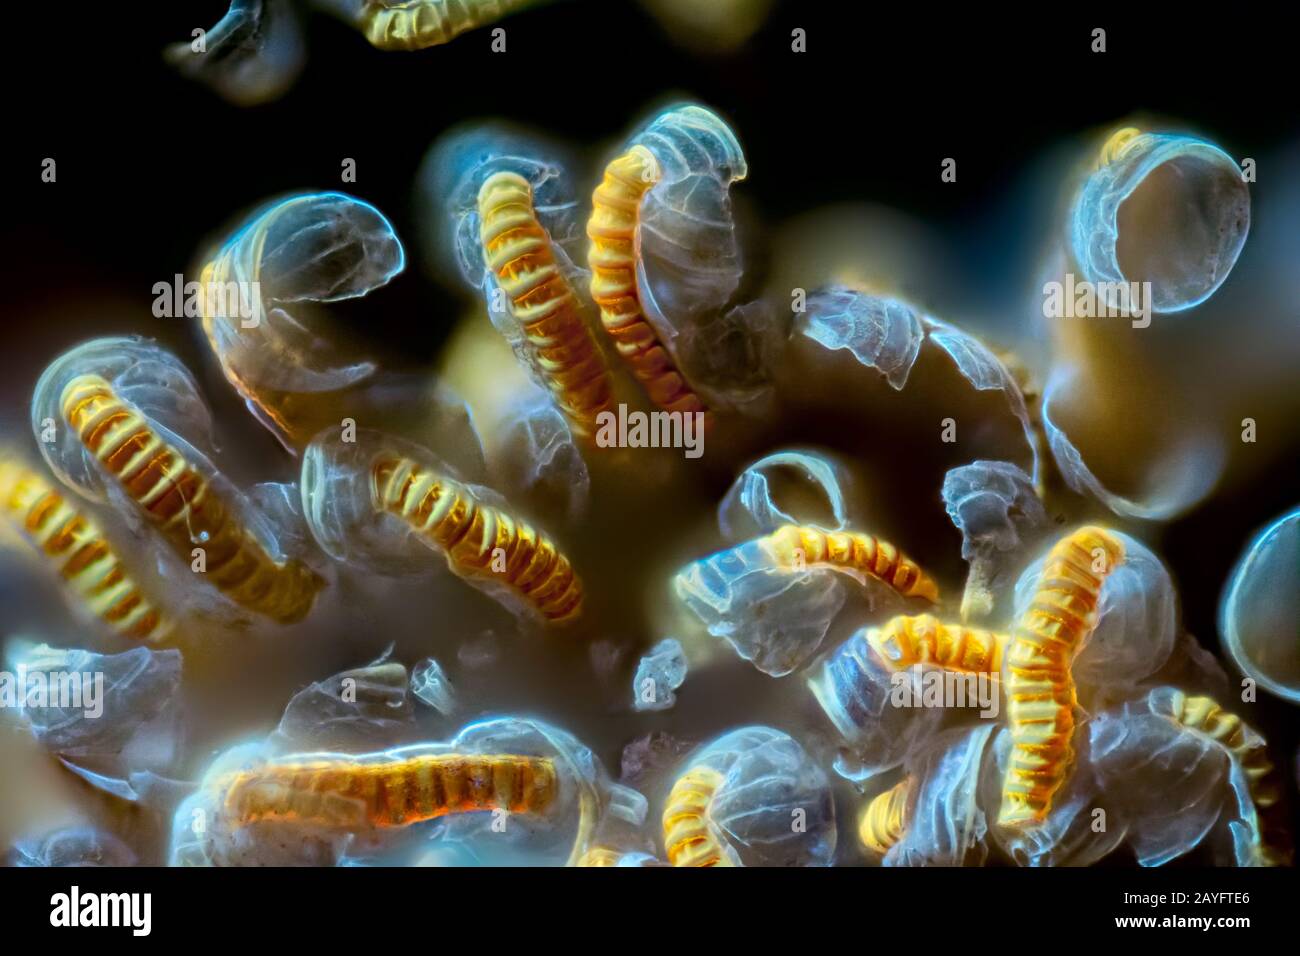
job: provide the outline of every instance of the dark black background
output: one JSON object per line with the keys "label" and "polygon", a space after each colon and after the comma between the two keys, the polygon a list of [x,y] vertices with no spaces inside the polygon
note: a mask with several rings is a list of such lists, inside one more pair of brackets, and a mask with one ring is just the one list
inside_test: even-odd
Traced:
{"label": "dark black background", "polygon": [[[1151,10],[982,5],[954,12],[933,4],[781,3],[749,44],[727,56],[705,56],[678,48],[637,4],[620,0],[571,0],[518,14],[507,21],[510,55],[494,58],[482,32],[417,54],[380,53],[347,27],[319,14],[309,19],[307,70],[287,96],[269,106],[240,110],[173,74],[162,62],[161,48],[219,20],[224,1],[40,5],[35,11],[6,10],[3,42],[6,191],[0,253],[5,272],[0,427],[25,430],[25,400],[47,358],[90,333],[121,331],[98,324],[100,314],[137,315],[131,330],[159,337],[189,361],[196,355],[189,334],[149,315],[152,284],[187,268],[198,243],[236,212],[267,196],[292,189],[337,188],[341,158],[358,160],[357,193],[390,215],[400,236],[415,235],[411,196],[419,163],[438,132],[461,120],[487,115],[519,119],[575,141],[597,143],[616,139],[645,107],[671,93],[696,96],[729,117],[742,134],[753,175],[745,189],[765,215],[780,219],[817,204],[871,198],[905,210],[955,238],[964,272],[999,275],[1035,237],[1011,234],[989,243],[988,225],[1030,159],[1080,131],[1144,109],[1186,118],[1236,156],[1259,156],[1299,135],[1292,34],[1278,16],[1256,6]],[[1207,540],[1237,542],[1297,502],[1293,467],[1248,493],[1215,499],[1170,526],[1163,549],[1178,582],[1187,627],[1213,647],[1217,601],[1238,550],[1204,545]],[[463,303],[455,291],[421,279],[384,289],[367,334],[395,365],[433,357]],[[1268,699],[1258,706],[1261,726],[1295,786],[1296,710]],[[943,156],[960,156],[960,181],[942,187],[934,170]],[[1090,53],[1090,30],[1106,27],[1109,49],[1103,58]],[[40,183],[40,161],[58,159],[58,185]],[[790,30],[808,30],[808,53],[790,53]],[[1280,462],[1300,460],[1293,449],[1274,451]]]}

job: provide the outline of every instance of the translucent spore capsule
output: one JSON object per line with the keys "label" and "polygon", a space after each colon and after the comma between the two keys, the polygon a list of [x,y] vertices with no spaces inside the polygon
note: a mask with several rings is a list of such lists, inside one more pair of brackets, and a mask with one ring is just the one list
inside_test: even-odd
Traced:
{"label": "translucent spore capsule", "polygon": [[657,711],[670,709],[676,702],[675,692],[685,680],[688,669],[688,662],[680,643],[676,639],[667,638],[655,645],[639,662],[634,676],[632,688],[634,709],[638,711]]}
{"label": "translucent spore capsule", "polygon": [[996,461],[978,461],[948,471],[941,492],[948,515],[962,535],[962,555],[970,568],[962,600],[962,620],[979,620],[989,617],[997,604],[999,595],[1007,589],[1008,565],[1027,547],[1033,544],[1047,529],[1048,519],[1042,503],[1035,492],[1031,477],[1013,463]]}
{"label": "translucent spore capsule", "polygon": [[388,51],[413,51],[446,44],[464,32],[495,23],[514,11],[536,4],[540,0],[311,0],[316,6],[339,17],[359,30],[374,47]]}
{"label": "translucent spore capsule", "polygon": [[1219,626],[1225,649],[1238,669],[1269,691],[1293,702],[1300,702],[1300,606],[1297,601],[1300,590],[1300,510],[1293,510],[1276,520],[1254,538],[1236,565],[1221,600]]}
{"label": "translucent spore capsule", "polygon": [[326,422],[341,420],[343,412],[322,401],[322,396],[349,388],[374,376],[376,365],[353,357],[322,333],[321,305],[364,296],[384,286],[405,268],[405,252],[390,222],[372,205],[342,193],[318,193],[293,196],[272,202],[252,215],[208,260],[201,272],[204,334],[225,376],[253,413],[289,450],[300,449]]}
{"label": "translucent spore capsule", "polygon": [[872,629],[863,627],[837,648],[817,667],[808,680],[808,686],[847,747],[836,759],[835,771],[848,780],[859,783],[900,766],[909,753],[938,729],[946,716],[941,708],[911,708],[898,706],[899,693],[907,693],[912,700],[922,699],[920,669],[897,669],[871,644]]}
{"label": "translucent spore capsule", "polygon": [[508,500],[517,501],[531,512],[555,516],[562,525],[574,525],[585,515],[590,499],[591,476],[572,428],[545,392],[534,388],[518,397],[492,431],[493,442],[489,454],[491,470]]}
{"label": "translucent spore capsule", "polygon": [[708,339],[707,329],[735,294],[743,269],[731,211],[730,186],[747,175],[747,163],[734,133],[719,116],[697,105],[667,109],[631,140],[626,150],[610,162],[593,197],[593,212],[588,224],[591,294],[615,347],[655,404],[670,411],[707,413],[707,402],[699,390],[710,383],[689,381],[692,364],[706,357],[696,353]]}
{"label": "translucent spore capsule", "polygon": [[793,450],[774,453],[751,464],[741,473],[725,495],[718,509],[718,523],[723,536],[734,542],[772,533],[788,524],[811,524],[837,531],[845,529],[849,523],[846,489],[850,486],[850,475],[845,465],[833,456],[817,453]]}
{"label": "translucent spore capsule", "polygon": [[954,728],[937,735],[908,761],[908,774],[901,785],[874,800],[864,817],[861,833],[876,837],[870,847],[883,854],[883,866],[980,866],[988,857],[988,815],[981,802],[980,782],[986,749],[997,729],[992,723],[972,728]]}
{"label": "translucent spore capsule", "polygon": [[729,641],[740,656],[771,676],[785,676],[806,662],[817,650],[847,597],[837,577],[846,576],[863,586],[868,601],[919,598],[935,603],[938,597],[937,585],[918,565],[891,544],[869,534],[850,531],[826,531],[810,526],[785,525],[776,531],[688,565],[674,577],[674,592],[712,635]]}
{"label": "translucent spore capsule", "polygon": [[210,87],[223,98],[237,106],[252,106],[275,100],[289,89],[300,74],[306,59],[306,48],[298,16],[290,0],[232,0],[229,10],[217,24],[199,37],[173,44],[166,49],[165,58],[184,75]]}
{"label": "translucent spore capsule", "polygon": [[1074,757],[1076,689],[1072,668],[1074,658],[1096,626],[1099,597],[1103,583],[1125,558],[1124,543],[1103,528],[1085,527],[1063,537],[1054,545],[1043,564],[1032,599],[1020,617],[1005,657],[1008,715],[1014,746],[1004,783],[998,825],[1012,827],[1041,823],[1069,774]]}
{"label": "translucent spore capsule", "polygon": [[1281,781],[1268,755],[1265,741],[1239,718],[1206,697],[1188,695],[1172,687],[1158,687],[1117,709],[1099,714],[1089,725],[1094,764],[1105,788],[1128,822],[1128,840],[1143,866],[1161,865],[1184,854],[1208,839],[1218,862],[1239,865],[1289,865],[1293,849],[1280,818]]}
{"label": "translucent spore capsule", "polygon": [[0,450],[0,514],[25,538],[59,578],[77,608],[103,624],[110,632],[134,640],[157,643],[168,639],[174,623],[147,589],[140,585],[115,546],[84,502],[71,501],[37,470],[12,453]]}
{"label": "translucent spore capsule", "polygon": [[667,796],[662,817],[664,842],[668,859],[672,866],[818,866],[832,863],[836,845],[835,811],[827,777],[796,740],[781,731],[756,725],[729,732],[688,757]]}
{"label": "translucent spore capsule", "polygon": [[15,842],[8,855],[8,865],[23,867],[120,867],[133,866],[138,863],[137,855],[124,843],[111,833],[91,826],[70,826],[37,836],[21,838]]}
{"label": "translucent spore capsule", "polygon": [[1112,308],[1121,306],[1120,293],[1131,283],[1150,283],[1152,309],[1164,313],[1178,312],[1200,304],[1213,295],[1232,270],[1245,242],[1250,224],[1250,194],[1241,169],[1219,146],[1195,137],[1125,128],[1114,133],[1103,147],[1097,168],[1083,185],[1074,202],[1069,237],[1082,278],[1105,290]]}
{"label": "translucent spore capsule", "polygon": [[68,769],[95,786],[128,800],[137,799],[131,785],[132,777],[145,771],[169,772],[182,740],[178,713],[182,655],[175,649],[156,651],[141,646],[119,654],[100,654],[80,649],[66,649],[15,641],[9,645],[6,668],[17,680],[4,689],[22,697],[4,704],[18,710],[36,741]]}
{"label": "translucent spore capsule", "polygon": [[1064,481],[1076,493],[1094,498],[1116,514],[1146,520],[1165,521],[1184,513],[1208,496],[1222,476],[1226,462],[1226,450],[1222,439],[1213,430],[1192,426],[1167,437],[1167,442],[1159,449],[1149,450],[1137,468],[1138,489],[1126,495],[1119,495],[1104,485],[1084,459],[1082,453],[1058,421],[1061,417],[1059,408],[1078,387],[1083,376],[1077,367],[1067,365],[1056,369],[1047,385],[1040,406],[1040,417],[1051,454]]}
{"label": "translucent spore capsule", "polygon": [[1030,419],[1025,397],[1015,376],[990,348],[974,336],[949,323],[924,314],[898,299],[875,295],[842,285],[833,285],[809,293],[804,311],[796,316],[792,334],[810,340],[826,350],[847,350],[863,366],[880,374],[896,392],[905,388],[923,346],[928,343],[942,350],[955,365],[960,375],[977,391],[999,391],[1005,396],[1010,410],[1020,424],[1032,463],[1032,478],[1036,486],[1040,480],[1041,443]]}
{"label": "translucent spore capsule", "polygon": [[[1171,577],[1158,557],[1142,543],[1123,533],[1111,531],[1109,535],[1122,547],[1123,561],[1106,575],[1098,592],[1092,628],[1076,651],[1070,667],[1077,697],[1088,710],[1098,709],[1109,701],[1122,700],[1165,665],[1175,653],[1178,637],[1178,603]],[[1014,617],[1022,620],[1035,599],[1045,561],[1040,559],[1027,567],[1015,586]]]}
{"label": "translucent spore capsule", "polygon": [[388,574],[415,574],[432,568],[430,551],[441,555],[453,572],[513,608],[537,614],[551,624],[574,619],[582,608],[583,588],[571,565],[547,535],[514,516],[494,492],[459,480],[454,471],[425,449],[372,430],[358,429],[354,441],[346,441],[335,429],[324,432],[311,443],[304,457],[302,479],[303,510],[313,534],[323,549],[334,558]]}
{"label": "translucent spore capsule", "polygon": [[243,494],[224,478],[203,452],[186,440],[186,426],[199,426],[199,439],[207,439],[208,414],[189,375],[175,359],[152,344],[128,339],[99,339],[84,344],[59,357],[40,378],[33,400],[33,425],[40,442],[48,422],[56,422],[53,442],[41,442],[41,451],[53,470],[75,489],[97,500],[110,499],[122,510],[129,511],[162,540],[178,561],[193,569],[197,548],[203,560],[202,580],[235,605],[284,624],[298,621],[308,613],[324,581],[300,560],[283,557],[271,529]]}

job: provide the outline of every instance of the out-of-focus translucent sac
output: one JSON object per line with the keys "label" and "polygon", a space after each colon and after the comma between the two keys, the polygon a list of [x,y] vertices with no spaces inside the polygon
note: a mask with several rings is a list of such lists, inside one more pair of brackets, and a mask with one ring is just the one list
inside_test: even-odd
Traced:
{"label": "out-of-focus translucent sac", "polygon": [[1233,715],[1224,712],[1209,698],[1191,697],[1176,688],[1158,687],[1117,709],[1100,713],[1089,725],[1093,764],[1110,801],[1127,822],[1129,842],[1142,865],[1157,866],[1184,854],[1208,839],[1218,864],[1267,865],[1288,861],[1290,845],[1275,843],[1261,816],[1275,807],[1280,795],[1263,739]]}
{"label": "out-of-focus translucent sac", "polygon": [[947,471],[941,492],[947,512],[962,535],[962,556],[969,564],[968,578],[962,602],[963,620],[987,617],[992,611],[1005,584],[1010,565],[1046,531],[1048,520],[1043,504],[1035,492],[1031,478],[1020,468],[1008,462],[978,461]]}
{"label": "out-of-focus translucent sac", "polygon": [[496,429],[491,454],[492,474],[500,483],[506,497],[537,513],[556,516],[565,526],[577,522],[585,513],[589,500],[591,480],[589,471],[569,423],[541,389],[530,389],[517,400]]}
{"label": "out-of-focus translucent sac", "polygon": [[983,864],[988,854],[988,814],[981,804],[979,785],[986,747],[997,729],[991,722],[972,728],[953,728],[936,735],[908,760],[907,772],[916,782],[905,819],[905,828],[901,838],[884,856],[883,866],[977,866]]}
{"label": "out-of-focus translucent sac", "polygon": [[805,337],[830,350],[848,350],[863,367],[875,370],[898,392],[905,388],[923,344],[928,341],[948,354],[961,374],[977,391],[1001,390],[1023,430],[1032,462],[1033,481],[1038,483],[1040,466],[1038,442],[1021,389],[1011,371],[986,345],[954,325],[923,314],[897,299],[869,294],[845,286],[834,285],[809,293],[804,311],[796,315],[794,333]]}
{"label": "out-of-focus translucent sac", "polygon": [[670,709],[676,702],[675,690],[682,685],[687,675],[688,663],[680,643],[676,639],[666,638],[658,643],[640,660],[633,681],[633,705],[637,711],[654,711]]}
{"label": "out-of-focus translucent sac", "polygon": [[464,32],[494,23],[513,11],[541,2],[541,0],[310,0],[315,6],[338,17],[357,28],[375,48],[390,51],[412,51],[445,44]]}
{"label": "out-of-focus translucent sac", "polygon": [[415,697],[445,716],[451,715],[457,708],[456,696],[451,683],[441,665],[434,658],[425,658],[416,665],[411,676],[411,691]]}
{"label": "out-of-focus translucent sac", "polygon": [[[1172,655],[1178,639],[1178,602],[1170,576],[1160,560],[1145,545],[1130,536],[1115,531],[1111,532],[1124,546],[1124,560],[1106,575],[1099,593],[1094,626],[1070,668],[1080,699],[1091,706],[1123,698],[1135,687],[1162,668]],[[1031,563],[1016,582],[1013,618],[1019,621],[1034,600],[1044,562],[1040,559]]]}
{"label": "out-of-focus translucent sac", "polygon": [[898,671],[883,661],[867,640],[868,628],[862,628],[831,654],[808,681],[814,696],[845,742],[846,750],[837,758],[835,770],[849,781],[862,782],[900,765],[913,749],[937,730],[945,716],[942,708],[911,708],[898,705],[898,694],[904,690],[911,700],[922,700],[921,675],[917,669]]}
{"label": "out-of-focus translucent sac", "polygon": [[1120,285],[1151,282],[1151,308],[1162,313],[1178,312],[1202,303],[1218,289],[1232,269],[1245,242],[1250,223],[1250,194],[1241,169],[1219,146],[1191,136],[1162,133],[1142,133],[1130,127],[1113,135],[1106,145],[1096,171],[1085,181],[1074,202],[1069,236],[1081,277],[1106,291],[1112,308],[1121,306]]}
{"label": "out-of-focus translucent sac", "polygon": [[349,353],[322,335],[320,305],[361,297],[383,286],[405,268],[405,252],[390,223],[374,206],[342,193],[314,193],[279,199],[258,210],[205,262],[200,283],[203,294],[203,329],[226,378],[245,400],[250,411],[289,449],[300,448],[332,415],[333,408],[321,408],[320,395],[339,391],[373,376],[376,366]]}
{"label": "out-of-focus translucent sac", "polygon": [[1183,513],[1202,500],[1212,491],[1223,471],[1227,454],[1221,439],[1211,431],[1194,427],[1174,435],[1169,443],[1148,453],[1146,460],[1137,464],[1141,477],[1140,493],[1134,497],[1124,497],[1107,489],[1088,466],[1079,450],[1053,417],[1056,404],[1075,389],[1080,374],[1074,366],[1062,366],[1054,372],[1044,392],[1040,408],[1041,419],[1051,452],[1062,477],[1070,488],[1077,493],[1093,497],[1116,514],[1147,520],[1164,521]]}
{"label": "out-of-focus translucent sac", "polygon": [[183,743],[178,698],[181,675],[181,653],[174,649],[155,651],[140,646],[120,654],[101,654],[79,649],[61,649],[14,640],[8,654],[8,671],[0,681],[0,698],[15,697],[3,703],[19,712],[37,742],[69,769],[93,785],[128,800],[138,799],[131,778],[150,771],[163,773],[171,768]]}
{"label": "out-of-focus translucent sac", "polygon": [[552,623],[571,619],[581,611],[583,589],[570,564],[548,537],[514,516],[502,498],[492,490],[460,480],[457,472],[427,449],[371,429],[358,429],[352,437],[330,429],[315,438],[304,455],[301,484],[304,514],[314,537],[327,554],[347,564],[388,575],[427,573],[436,567],[439,554],[452,572],[524,617],[538,614]]}
{"label": "out-of-focus translucent sac", "polygon": [[742,44],[760,28],[773,7],[773,0],[711,0],[707,3],[701,3],[696,0],[642,0],[643,6],[659,20],[675,41],[687,47],[711,54],[732,50]]}
{"label": "out-of-focus translucent sac", "polygon": [[829,865],[834,857],[837,836],[834,805],[827,776],[797,741],[783,732],[769,727],[751,726],[728,732],[687,757],[667,799],[663,816],[665,847],[672,865],[814,866]]}
{"label": "out-of-focus translucent sac", "polygon": [[738,542],[760,535],[770,534],[786,524],[813,524],[832,530],[839,530],[848,526],[849,520],[844,490],[849,485],[850,477],[847,468],[834,457],[816,453],[793,450],[771,454],[748,466],[730,487],[718,508],[718,521],[721,532],[729,541]]}
{"label": "out-of-focus translucent sac", "polygon": [[135,866],[138,861],[136,854],[120,840],[111,833],[88,826],[70,826],[37,836],[21,838],[15,842],[8,855],[8,865],[23,867],[114,867]]}
{"label": "out-of-focus translucent sac", "polygon": [[253,106],[276,99],[289,89],[300,74],[306,59],[306,49],[301,26],[291,0],[233,0],[227,14],[210,30],[196,32],[189,41],[177,42],[166,49],[165,58],[184,75],[207,85],[227,101],[239,106]]}
{"label": "out-of-focus translucent sac", "polygon": [[1293,510],[1273,522],[1250,543],[1233,572],[1221,601],[1219,626],[1225,649],[1240,670],[1268,690],[1293,702],[1300,702],[1300,510]]}
{"label": "out-of-focus translucent sac", "polygon": [[1033,825],[1011,827],[995,825],[1013,744],[1011,730],[1004,728],[998,731],[987,751],[981,782],[981,804],[990,810],[990,833],[999,849],[1017,865],[1031,867],[1088,866],[1104,858],[1123,843],[1126,833],[1126,821],[1111,805],[1111,793],[1099,780],[1086,733],[1076,733],[1074,742],[1075,756],[1074,765],[1064,784],[1053,796],[1050,810],[1041,822]]}

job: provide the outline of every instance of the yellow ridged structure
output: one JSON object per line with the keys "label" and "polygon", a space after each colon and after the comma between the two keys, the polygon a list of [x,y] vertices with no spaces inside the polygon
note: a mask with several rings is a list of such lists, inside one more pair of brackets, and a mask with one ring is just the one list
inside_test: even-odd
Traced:
{"label": "yellow ridged structure", "polygon": [[64,418],[76,434],[183,561],[190,564],[194,547],[203,547],[206,568],[202,576],[235,604],[281,623],[293,623],[306,616],[325,581],[298,560],[276,561],[262,543],[238,521],[234,510],[213,487],[211,481],[176,448],[164,441],[140,413],[117,397],[106,379],[91,373],[74,378],[65,388],[60,403]]}
{"label": "yellow ridged structure", "polygon": [[932,615],[895,616],[882,626],[868,630],[866,640],[886,665],[895,670],[902,670],[919,665],[931,665],[962,673],[1000,675],[1004,650],[1008,637],[990,631],[942,622]]}
{"label": "yellow ridged structure", "polygon": [[610,848],[601,846],[594,846],[587,850],[579,859],[576,866],[586,868],[601,868],[616,867],[623,854]]}
{"label": "yellow ridged structure", "polygon": [[1276,769],[1261,738],[1250,734],[1250,729],[1240,718],[1220,707],[1213,699],[1203,696],[1187,696],[1178,690],[1174,699],[1175,719],[1181,725],[1208,737],[1227,749],[1243,772],[1260,824],[1263,841],[1256,849],[1257,861],[1263,865],[1274,866],[1290,865],[1292,858],[1290,847],[1283,839],[1269,839],[1276,834],[1279,838],[1286,829],[1274,819],[1281,806],[1281,787],[1276,777]]}
{"label": "yellow ridged structure", "polygon": [[905,597],[920,597],[933,603],[938,601],[938,585],[913,561],[891,544],[867,533],[844,531],[826,531],[808,526],[786,525],[759,541],[760,545],[769,555],[777,567],[787,570],[799,570],[820,565],[868,575],[879,580]]}
{"label": "yellow ridged structure", "polygon": [[367,0],[357,20],[357,25],[370,43],[378,49],[389,51],[413,51],[445,44],[465,32],[493,23],[536,0]]}
{"label": "yellow ridged structure", "polygon": [[580,438],[591,438],[597,427],[597,416],[611,407],[612,387],[606,361],[583,316],[578,299],[559,268],[548,234],[535,215],[531,186],[520,174],[500,171],[487,178],[478,195],[480,234],[485,260],[506,297],[510,313],[518,323],[550,392]]}
{"label": "yellow ridged structure", "polygon": [[862,814],[858,830],[859,837],[863,845],[873,853],[882,856],[904,836],[907,826],[908,803],[915,785],[912,777],[906,777],[893,787],[872,799]]}
{"label": "yellow ridged structure", "polygon": [[[375,500],[379,509],[397,516],[413,528],[420,537],[446,555],[453,568],[464,576],[503,582],[552,623],[566,622],[580,615],[583,601],[582,586],[570,563],[549,538],[525,522],[519,521],[497,508],[478,501],[465,485],[434,473],[404,456],[379,456],[371,468]],[[494,570],[498,549],[501,569]]]}
{"label": "yellow ridged structure", "polygon": [[591,273],[590,294],[600,310],[602,324],[614,342],[617,351],[656,405],[669,411],[705,414],[706,428],[712,420],[707,408],[685,379],[644,314],[636,283],[636,238],[641,200],[659,178],[659,165],[650,151],[639,144],[610,162],[593,196],[593,210],[586,229],[590,240],[588,263]]}
{"label": "yellow ridged structure", "polygon": [[1054,796],[1064,784],[1073,765],[1076,691],[1071,672],[1072,660],[1095,626],[1097,605],[1103,581],[1124,558],[1124,545],[1110,532],[1097,527],[1083,527],[1057,542],[1046,558],[1032,602],[1019,620],[1006,655],[1006,686],[1012,747],[1004,780],[998,821],[1002,826],[1017,827],[1040,823],[1050,811]]}
{"label": "yellow ridged structure", "polygon": [[25,466],[0,457],[0,508],[43,556],[49,559],[65,585],[95,617],[105,622],[118,636],[156,644],[168,638],[172,624],[156,603],[142,592],[95,521],[70,503],[45,477]]}
{"label": "yellow ridged structure", "polygon": [[666,852],[670,864],[675,867],[726,867],[736,865],[723,846],[709,818],[710,803],[724,778],[718,771],[706,766],[698,766],[690,769],[677,780],[669,795],[662,819]]}
{"label": "yellow ridged structure", "polygon": [[1122,156],[1134,139],[1141,135],[1141,131],[1135,127],[1124,127],[1113,132],[1100,149],[1096,166],[1100,168],[1110,164]]}
{"label": "yellow ridged structure", "polygon": [[452,814],[498,810],[514,813],[540,813],[552,805],[559,789],[553,760],[531,756],[438,754],[388,760],[374,760],[331,756],[297,762],[292,758],[228,776],[217,784],[224,790],[223,814],[236,827],[263,821],[289,822],[331,828],[394,828]]}

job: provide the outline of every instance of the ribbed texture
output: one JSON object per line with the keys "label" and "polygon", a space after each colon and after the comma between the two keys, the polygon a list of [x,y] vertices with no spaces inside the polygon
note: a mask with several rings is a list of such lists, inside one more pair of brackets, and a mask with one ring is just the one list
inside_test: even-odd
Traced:
{"label": "ribbed texture", "polygon": [[1008,640],[1005,636],[984,630],[943,623],[931,615],[894,617],[882,626],[868,630],[867,641],[887,665],[896,670],[902,670],[917,665],[928,664],[963,673],[1000,675],[1003,650]]}
{"label": "ribbed texture", "polygon": [[228,504],[212,489],[210,481],[182,456],[181,452],[161,439],[142,415],[116,397],[107,381],[96,375],[83,375],[70,381],[60,400],[64,417],[86,447],[142,511],[182,560],[190,564],[194,547],[204,548],[206,569],[202,577],[236,604],[284,624],[298,621],[307,615],[324,581],[299,561],[276,562],[252,533],[240,525]]}
{"label": "ribbed texture", "polygon": [[602,322],[617,350],[654,403],[663,409],[690,414],[709,411],[680,373],[643,312],[636,285],[636,253],[635,240],[641,199],[658,178],[658,165],[653,155],[640,145],[610,162],[593,196],[593,210],[587,230],[590,241],[588,264],[592,273],[590,292],[600,310]]}
{"label": "ribbed texture", "polygon": [[105,622],[115,633],[130,639],[156,643],[166,639],[172,626],[159,608],[142,593],[95,522],[77,510],[39,474],[19,464],[0,461],[0,507],[51,563],[67,586],[94,616]]}
{"label": "ribbed texture", "polygon": [[918,565],[891,544],[869,534],[844,531],[830,532],[806,526],[786,525],[762,540],[762,544],[778,567],[790,570],[821,565],[867,574],[881,581],[905,597],[919,597],[935,603],[938,599],[937,585]]}
{"label": "ribbed texture", "polygon": [[[373,477],[376,500],[381,510],[396,515],[413,528],[419,536],[448,556],[455,569],[466,576],[497,580],[509,586],[552,623],[570,620],[581,612],[583,595],[581,583],[568,560],[560,553],[550,539],[526,523],[517,521],[497,508],[479,502],[463,484],[430,472],[407,458],[383,456],[374,463]],[[502,570],[493,570],[493,552],[501,548]]]}
{"label": "ribbed texture", "polygon": [[1179,692],[1175,704],[1178,722],[1215,740],[1232,753],[1246,778],[1250,795],[1258,816],[1264,842],[1258,849],[1259,862],[1269,866],[1290,865],[1293,854],[1285,833],[1286,825],[1281,819],[1286,813],[1280,802],[1281,788],[1264,742],[1256,735],[1249,735],[1247,726],[1238,716],[1224,710],[1211,698],[1200,696],[1188,697]]}
{"label": "ribbed texture", "polygon": [[370,0],[362,10],[357,24],[370,43],[380,49],[390,51],[413,51],[447,43],[464,32],[496,22],[511,11],[522,7],[533,0],[392,0]]}
{"label": "ribbed texture", "polygon": [[479,192],[480,234],[486,261],[507,298],[511,314],[519,324],[548,388],[579,437],[590,437],[597,428],[596,417],[611,406],[611,385],[605,360],[582,315],[575,293],[559,269],[548,234],[536,218],[529,183],[520,175],[503,171],[487,178]]}
{"label": "ribbed texture", "polygon": [[1087,526],[1060,540],[1047,556],[1034,597],[1017,626],[1007,657],[1008,713],[1013,743],[1005,778],[998,821],[1006,827],[1040,823],[1050,811],[1054,796],[1063,785],[1073,762],[1074,709],[1077,697],[1070,669],[1075,655],[1095,625],[1095,613],[1103,580],[1124,559],[1123,543],[1103,529]]}
{"label": "ribbed texture", "polygon": [[360,762],[341,758],[299,763],[268,764],[260,769],[233,774],[225,783],[224,813],[237,827],[264,820],[288,821],[334,828],[366,826],[377,828],[398,827],[451,814],[496,810],[514,813],[538,813],[550,807],[557,794],[557,777],[551,759],[509,755],[447,755],[443,754],[388,761]]}
{"label": "ribbed texture", "polygon": [[621,853],[606,847],[596,846],[590,848],[581,856],[576,865],[585,868],[599,868],[616,867],[621,857]]}
{"label": "ribbed texture", "polygon": [[864,846],[872,852],[882,856],[904,836],[907,824],[907,805],[914,783],[912,777],[906,777],[891,789],[876,796],[868,805],[862,816],[859,827],[859,837]]}
{"label": "ribbed texture", "polygon": [[670,864],[675,867],[704,867],[733,865],[720,843],[715,830],[709,822],[709,806],[723,779],[721,774],[709,767],[694,767],[678,779],[671,791],[662,818],[666,851]]}

